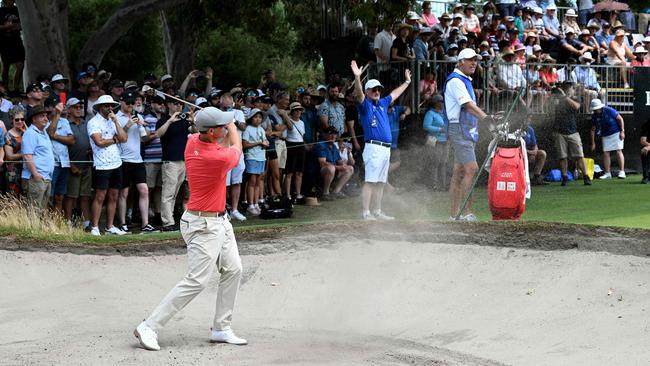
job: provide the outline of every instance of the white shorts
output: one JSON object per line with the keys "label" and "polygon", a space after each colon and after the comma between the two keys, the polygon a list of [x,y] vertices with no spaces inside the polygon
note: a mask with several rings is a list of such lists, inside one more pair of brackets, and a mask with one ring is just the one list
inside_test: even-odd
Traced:
{"label": "white shorts", "polygon": [[243,180],[243,176],[245,169],[244,155],[242,152],[238,165],[233,168],[227,173],[226,182],[226,186],[230,186],[232,184],[241,184]]}
{"label": "white shorts", "polygon": [[285,169],[287,160],[287,151],[286,142],[283,140],[277,139],[275,142],[275,148],[278,158],[278,164],[280,169]]}
{"label": "white shorts", "polygon": [[614,133],[614,134],[607,136],[603,136],[602,139],[603,151],[606,152],[612,151],[621,150],[624,148],[624,140],[620,139],[619,133]]}
{"label": "white shorts", "polygon": [[391,151],[390,147],[386,147],[369,143],[366,143],[362,154],[365,167],[365,182],[374,183],[386,183],[387,179],[390,162],[390,157]]}

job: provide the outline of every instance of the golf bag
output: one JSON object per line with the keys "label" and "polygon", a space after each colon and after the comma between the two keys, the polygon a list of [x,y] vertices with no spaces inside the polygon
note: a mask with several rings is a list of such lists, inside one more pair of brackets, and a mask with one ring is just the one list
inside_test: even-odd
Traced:
{"label": "golf bag", "polygon": [[264,203],[260,205],[261,210],[260,217],[264,219],[291,218],[293,212],[293,204],[290,200],[285,197],[277,197],[267,197]]}
{"label": "golf bag", "polygon": [[527,190],[528,166],[525,145],[521,144],[509,144],[505,146],[500,143],[497,147],[491,162],[488,185],[488,201],[493,220],[519,220],[525,209]]}

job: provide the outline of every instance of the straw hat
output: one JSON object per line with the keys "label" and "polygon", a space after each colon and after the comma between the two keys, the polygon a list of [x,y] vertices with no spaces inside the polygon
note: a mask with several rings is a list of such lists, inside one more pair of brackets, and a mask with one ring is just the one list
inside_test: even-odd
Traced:
{"label": "straw hat", "polygon": [[305,196],[305,206],[321,206],[321,203],[319,203],[317,198],[315,197],[311,197],[307,196],[306,198]]}

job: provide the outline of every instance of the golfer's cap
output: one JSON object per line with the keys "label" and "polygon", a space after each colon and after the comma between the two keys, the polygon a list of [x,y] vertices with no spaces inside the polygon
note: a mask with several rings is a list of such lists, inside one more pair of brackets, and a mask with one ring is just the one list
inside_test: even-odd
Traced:
{"label": "golfer's cap", "polygon": [[546,9],[547,11],[550,10],[557,10],[557,6],[553,3],[549,5]]}
{"label": "golfer's cap", "polygon": [[515,18],[512,16],[506,16],[505,19],[505,21],[510,22],[514,22]]}
{"label": "golfer's cap", "polygon": [[432,33],[432,29],[429,27],[422,27],[420,30],[420,34],[430,34]]}
{"label": "golfer's cap", "polygon": [[195,100],[195,105],[200,106],[202,105],[200,104],[206,103],[208,102],[206,98],[202,97],[200,97]]}
{"label": "golfer's cap", "polygon": [[570,29],[568,29],[563,33],[566,35],[571,34],[575,34],[574,30],[569,28]]}
{"label": "golfer's cap", "polygon": [[453,17],[454,19],[458,18],[461,19],[463,18],[463,14],[459,13],[455,13]]}
{"label": "golfer's cap", "polygon": [[123,82],[122,81],[118,79],[115,79],[110,82],[109,87],[110,89],[115,88],[123,88],[124,86]]}
{"label": "golfer's cap", "polygon": [[66,103],[66,107],[71,107],[81,103],[82,102],[78,99],[73,97],[69,99],[68,99]]}
{"label": "golfer's cap", "polygon": [[432,103],[437,103],[442,102],[444,101],[443,97],[439,94],[437,94],[432,97]]}
{"label": "golfer's cap", "polygon": [[474,50],[474,49],[469,48],[465,48],[459,53],[458,57],[458,61],[469,59],[477,58],[477,60],[481,60],[481,56],[477,54]]}
{"label": "golfer's cap", "polygon": [[161,82],[161,83],[173,78],[170,74],[166,74],[162,76],[160,80]]}
{"label": "golfer's cap", "polygon": [[586,61],[593,62],[594,60],[591,53],[590,52],[586,52],[578,58],[580,59],[578,60],[582,61]]}
{"label": "golfer's cap", "polygon": [[596,98],[597,99],[593,99],[590,104],[590,110],[593,111],[600,109],[601,109],[605,106],[602,102],[601,100]]}
{"label": "golfer's cap", "polygon": [[364,90],[372,89],[376,87],[378,87],[383,88],[383,87],[380,82],[376,79],[369,79],[365,84]]}
{"label": "golfer's cap", "polygon": [[66,78],[61,74],[55,74],[54,76],[53,74],[51,81],[52,83],[57,82],[66,82],[69,80]]}
{"label": "golfer's cap", "polygon": [[137,97],[138,96],[140,96],[134,91],[127,91],[123,93],[120,100],[126,103],[133,103]]}
{"label": "golfer's cap", "polygon": [[448,46],[448,50],[454,49],[458,49],[459,48],[457,44],[455,43],[453,43]]}
{"label": "golfer's cap", "polygon": [[482,41],[479,46],[489,47],[490,46],[488,42],[486,41]]}
{"label": "golfer's cap", "polygon": [[214,107],[207,107],[202,109],[196,114],[195,121],[196,128],[200,131],[206,131],[210,128],[222,126],[226,125],[234,121],[235,115],[234,111],[224,112]]}
{"label": "golfer's cap", "polygon": [[327,90],[327,87],[325,85],[321,84],[319,85],[318,85],[316,90],[318,91],[323,90]]}
{"label": "golfer's cap", "polygon": [[266,95],[262,97],[261,97],[260,101],[263,103],[268,104],[273,104],[273,100],[270,96]]}

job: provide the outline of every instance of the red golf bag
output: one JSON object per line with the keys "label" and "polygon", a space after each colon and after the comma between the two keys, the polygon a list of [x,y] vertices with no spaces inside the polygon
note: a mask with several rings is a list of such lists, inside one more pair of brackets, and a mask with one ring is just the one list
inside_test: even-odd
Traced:
{"label": "red golf bag", "polygon": [[488,185],[488,201],[493,220],[519,220],[525,209],[526,192],[527,188],[526,177],[528,173],[526,162],[525,152],[522,146],[517,147],[497,147],[496,151],[492,160],[490,169]]}

